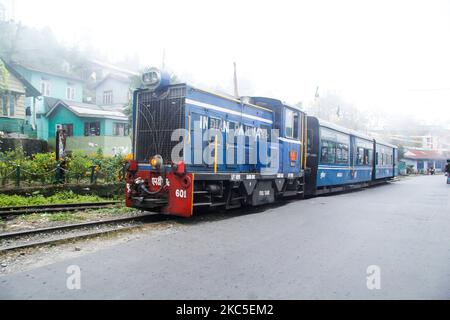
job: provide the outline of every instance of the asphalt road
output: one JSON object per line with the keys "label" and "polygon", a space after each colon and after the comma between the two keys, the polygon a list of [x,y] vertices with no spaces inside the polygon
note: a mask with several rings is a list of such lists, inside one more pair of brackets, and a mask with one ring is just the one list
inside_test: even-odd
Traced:
{"label": "asphalt road", "polygon": [[[421,176],[355,192],[292,202],[285,205],[265,209],[257,213],[238,215],[234,214],[222,219],[206,218],[183,222],[169,232],[145,234],[138,239],[74,258],[19,273],[0,276],[0,298],[115,299],[291,299],[310,298],[314,299],[445,298],[450,298],[450,185],[446,185],[443,176]],[[66,285],[68,275],[66,271],[69,264],[81,267],[81,289],[69,290]],[[372,276],[380,276],[370,283],[377,288],[369,290],[367,284],[367,268],[374,265],[378,269]]]}

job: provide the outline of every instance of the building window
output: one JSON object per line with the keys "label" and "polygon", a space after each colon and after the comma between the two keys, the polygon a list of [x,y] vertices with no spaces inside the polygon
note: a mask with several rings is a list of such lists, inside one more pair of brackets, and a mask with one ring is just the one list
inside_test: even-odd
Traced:
{"label": "building window", "polygon": [[42,96],[50,96],[50,82],[48,80],[44,79],[42,79],[41,82],[41,92]]}
{"label": "building window", "polygon": [[127,123],[113,123],[113,135],[116,136],[127,136],[129,133],[129,127]]}
{"label": "building window", "polygon": [[56,127],[56,129],[61,128],[66,136],[73,136],[73,124],[57,124]]}
{"label": "building window", "polygon": [[69,100],[75,100],[75,87],[70,85],[66,88],[66,98]]}
{"label": "building window", "polygon": [[12,94],[10,94],[9,99],[9,104],[10,108],[9,112],[9,116],[12,117],[15,115],[16,96]]}
{"label": "building window", "polygon": [[100,136],[100,122],[86,122],[84,125],[84,135],[87,136]]}
{"label": "building window", "polygon": [[113,91],[104,91],[103,94],[103,104],[106,105],[111,105],[113,102]]}
{"label": "building window", "polygon": [[8,108],[7,103],[8,105],[8,100],[6,95],[4,95],[1,97],[2,107],[2,115],[4,116],[8,116],[8,110],[7,110]]}

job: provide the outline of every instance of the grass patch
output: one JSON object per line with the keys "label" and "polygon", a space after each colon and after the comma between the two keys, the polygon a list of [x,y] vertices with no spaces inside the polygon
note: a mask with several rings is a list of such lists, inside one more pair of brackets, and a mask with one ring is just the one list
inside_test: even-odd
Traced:
{"label": "grass patch", "polygon": [[113,217],[117,216],[130,214],[137,211],[136,209],[125,207],[114,207],[110,208],[106,208],[89,210],[81,211],[73,211],[53,213],[35,213],[31,214],[21,215],[17,217],[19,221],[26,223],[43,222],[47,221],[50,222],[78,222],[83,221],[94,220],[100,218],[104,218]]}
{"label": "grass patch", "polygon": [[83,216],[75,213],[69,213],[71,212],[63,213],[65,212],[61,213],[58,213],[52,214],[48,216],[50,222],[51,221],[55,222],[68,221],[82,221],[87,219]]}
{"label": "grass patch", "polygon": [[40,194],[36,194],[29,196],[10,195],[0,194],[0,207],[18,206],[37,205],[71,203],[94,202],[100,202],[110,200],[94,195],[82,195],[76,194],[71,191],[65,191],[56,193],[52,196],[46,197]]}

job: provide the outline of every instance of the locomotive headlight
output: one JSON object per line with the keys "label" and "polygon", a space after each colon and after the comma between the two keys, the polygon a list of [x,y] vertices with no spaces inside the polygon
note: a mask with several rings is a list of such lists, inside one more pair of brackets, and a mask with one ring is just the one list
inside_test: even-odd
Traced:
{"label": "locomotive headlight", "polygon": [[154,167],[158,169],[161,169],[163,165],[163,159],[160,155],[156,155],[150,160],[150,164]]}
{"label": "locomotive headlight", "polygon": [[145,86],[150,87],[154,87],[156,88],[159,84],[161,77],[161,73],[157,70],[153,68],[150,69],[143,73],[142,78],[142,82]]}
{"label": "locomotive headlight", "polygon": [[141,79],[144,86],[152,90],[156,90],[164,87],[170,84],[170,75],[166,72],[160,70],[156,68],[147,68],[142,75]]}

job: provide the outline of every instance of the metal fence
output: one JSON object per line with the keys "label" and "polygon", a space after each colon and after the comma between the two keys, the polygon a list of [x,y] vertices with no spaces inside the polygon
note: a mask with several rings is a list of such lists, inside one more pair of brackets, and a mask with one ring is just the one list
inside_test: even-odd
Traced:
{"label": "metal fence", "polygon": [[[67,169],[63,163],[59,163],[56,167],[45,172],[37,173],[29,171],[20,165],[12,162],[8,162],[5,168],[9,168],[0,173],[0,188],[9,188],[13,187],[17,188],[24,187],[60,184],[67,184],[71,183],[91,185],[94,184],[108,184],[116,182],[123,182],[125,179],[125,168],[123,165],[107,166],[103,166],[93,165],[85,170],[72,171]],[[2,163],[5,164],[4,160]]]}

